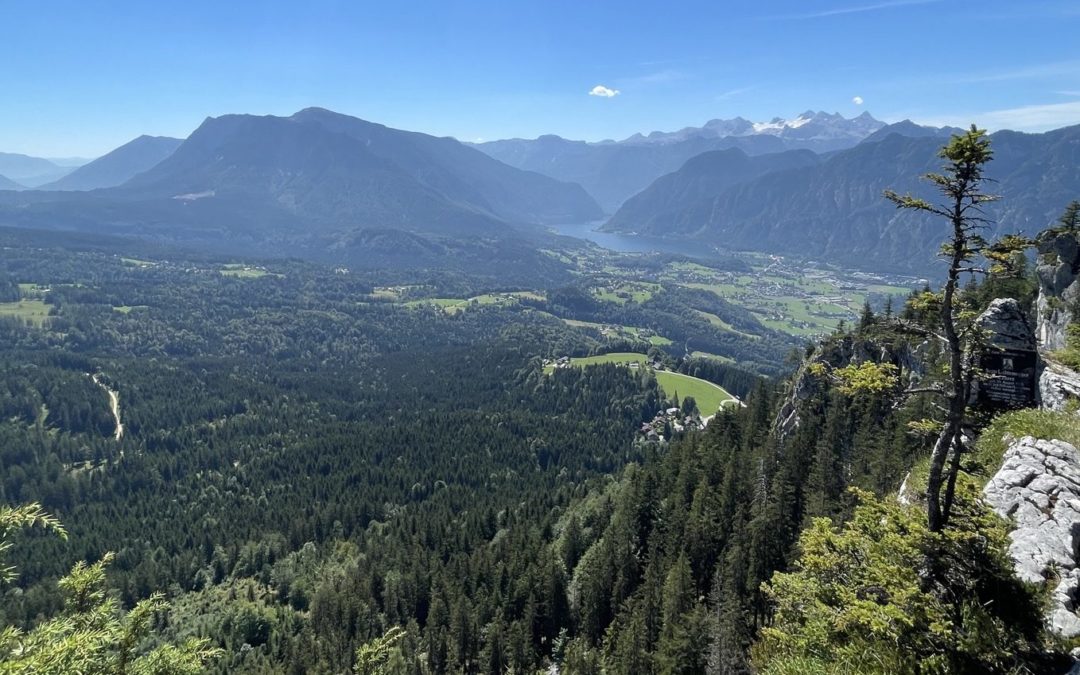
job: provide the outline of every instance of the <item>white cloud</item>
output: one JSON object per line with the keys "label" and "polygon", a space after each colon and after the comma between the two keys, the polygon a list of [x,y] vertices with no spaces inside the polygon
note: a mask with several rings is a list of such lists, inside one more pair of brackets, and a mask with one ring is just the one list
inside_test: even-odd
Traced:
{"label": "white cloud", "polygon": [[616,96],[620,93],[619,90],[609,88],[603,85],[597,85],[588,92],[590,96],[594,96],[607,98],[611,98]]}
{"label": "white cloud", "polygon": [[852,102],[857,106],[859,106],[863,105],[864,101],[864,99],[860,96],[857,95],[852,98]]}

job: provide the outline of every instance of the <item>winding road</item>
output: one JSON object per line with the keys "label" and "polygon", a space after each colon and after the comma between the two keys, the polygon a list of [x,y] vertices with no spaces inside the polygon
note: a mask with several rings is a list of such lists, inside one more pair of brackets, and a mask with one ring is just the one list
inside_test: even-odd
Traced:
{"label": "winding road", "polygon": [[115,420],[115,430],[114,437],[116,441],[121,441],[123,434],[123,425],[121,420],[119,400],[119,395],[117,391],[111,389],[101,381],[100,374],[93,374],[92,381],[106,391],[109,397],[111,411]]}

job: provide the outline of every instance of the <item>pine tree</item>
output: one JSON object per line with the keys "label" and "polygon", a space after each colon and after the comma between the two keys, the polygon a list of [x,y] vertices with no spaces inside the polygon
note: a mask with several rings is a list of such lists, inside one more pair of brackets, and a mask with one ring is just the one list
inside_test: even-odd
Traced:
{"label": "pine tree", "polygon": [[991,247],[979,232],[989,224],[982,206],[999,198],[983,191],[984,169],[993,156],[986,132],[973,125],[966,133],[953,136],[938,154],[946,161],[943,173],[930,173],[924,177],[934,184],[945,199],[945,204],[937,205],[913,196],[886,191],[885,196],[899,208],[938,216],[948,221],[950,232],[941,252],[949,264],[946,282],[941,294],[924,294],[936,309],[941,335],[930,329],[928,333],[945,342],[948,373],[942,387],[937,392],[945,399],[946,419],[932,451],[927,486],[927,513],[930,531],[939,531],[947,524],[964,447],[962,433],[976,363],[978,332],[972,321],[972,313],[959,305],[957,295],[962,274],[988,273],[977,264],[984,256],[993,263],[993,269],[1008,265],[1016,251],[1028,246],[1028,242],[1018,237],[1007,237]]}

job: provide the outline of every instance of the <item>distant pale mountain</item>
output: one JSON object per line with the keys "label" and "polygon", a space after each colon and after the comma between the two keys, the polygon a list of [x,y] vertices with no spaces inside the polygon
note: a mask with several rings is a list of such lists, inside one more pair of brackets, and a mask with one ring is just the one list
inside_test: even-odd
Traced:
{"label": "distant pale mountain", "polygon": [[62,167],[46,159],[14,153],[6,153],[0,152],[0,174],[18,182],[23,187],[35,187],[58,179],[72,171],[72,167]]}
{"label": "distant pale mountain", "polygon": [[99,158],[79,167],[59,180],[40,186],[41,190],[90,190],[121,185],[136,175],[150,169],[172,154],[183,141],[176,138],[144,136],[137,138]]}
{"label": "distant pale mountain", "polygon": [[20,190],[25,188],[16,182],[0,174],[0,190]]}
{"label": "distant pale mountain", "polygon": [[945,139],[956,133],[964,131],[956,127],[936,127],[919,125],[908,119],[884,126],[868,136],[861,142],[866,143],[877,142],[892,134],[896,134],[912,138],[923,138],[927,137]]}
{"label": "distant pale mountain", "polygon": [[47,160],[61,167],[68,168],[76,168],[92,162],[94,158],[76,157],[48,157]]}
{"label": "distant pale mountain", "polygon": [[601,210],[580,186],[510,167],[456,141],[391,129],[323,110],[309,109],[290,117],[231,115],[208,119],[165,159],[119,186],[86,192],[36,191],[0,195],[0,224],[86,230],[148,238],[221,251],[240,251],[270,255],[291,255],[360,264],[426,265],[450,262],[456,265],[496,265],[498,256],[517,258],[522,265],[537,264],[545,255],[513,242],[542,232],[541,224],[583,221],[599,218]]}
{"label": "distant pale mountain", "polygon": [[817,152],[825,152],[852,147],[885,125],[867,113],[849,120],[838,114],[808,111],[789,122],[778,118],[766,123],[754,123],[742,118],[709,121],[702,127],[690,127],[674,132],[653,132],[647,135],[637,134],[622,141],[587,142],[566,140],[556,136],[542,136],[534,140],[514,139],[480,143],[477,147],[494,158],[513,166],[581,184],[608,213],[613,212],[625,201],[662,175],[676,170],[692,157],[706,151],[739,148],[751,156],[793,149],[808,149]]}
{"label": "distant pale mountain", "polygon": [[612,212],[627,199],[648,186],[656,178],[677,169],[690,158],[707,151],[738,148],[751,155],[780,152],[786,148],[783,140],[770,136],[758,136],[713,138],[695,137],[672,143],[590,143],[566,140],[556,136],[543,136],[535,140],[512,139],[481,144],[477,147],[493,157],[509,165],[580,184],[599,202],[606,212]]}
{"label": "distant pale mountain", "polygon": [[[937,154],[943,139],[934,135],[913,137],[892,133],[875,142],[867,142],[834,154],[815,164],[771,172],[713,191],[694,193],[690,186],[707,181],[709,167],[690,162],[677,173],[657,181],[650,190],[625,205],[607,224],[606,229],[652,235],[698,239],[732,249],[747,249],[823,259],[859,267],[930,273],[937,268],[935,255],[945,234],[942,223],[905,211],[898,211],[881,197],[885,188],[935,198],[933,187],[917,177],[940,166]],[[1036,135],[1005,131],[992,134],[994,157],[986,174],[996,181],[990,187],[1004,199],[987,207],[987,214],[995,223],[989,234],[1013,231],[1035,234],[1058,216],[1068,202],[1080,196],[1080,125]],[[657,205],[673,205],[667,211]]]}

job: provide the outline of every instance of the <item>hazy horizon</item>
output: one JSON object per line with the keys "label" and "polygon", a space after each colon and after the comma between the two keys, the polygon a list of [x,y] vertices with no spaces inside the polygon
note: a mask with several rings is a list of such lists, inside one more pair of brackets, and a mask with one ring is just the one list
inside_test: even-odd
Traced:
{"label": "hazy horizon", "polygon": [[0,74],[6,104],[0,112],[0,150],[42,157],[97,157],[141,134],[186,137],[205,117],[236,113],[287,115],[313,105],[399,128],[473,141],[555,134],[568,138],[593,141],[700,125],[709,119],[741,116],[756,121],[793,117],[808,109],[840,113],[849,118],[868,110],[887,123],[909,118],[918,123],[1039,131],[1080,122],[1080,59],[1063,58],[1061,48],[1080,25],[1080,9],[1065,1],[950,3],[939,0],[832,0],[823,3],[775,2],[766,9],[693,2],[659,12],[645,5],[623,5],[615,9],[561,2],[522,7],[485,0],[400,8],[322,1],[303,8],[284,3],[186,3],[182,9],[120,1],[104,9],[63,1],[58,11],[45,12],[33,4],[9,7],[11,25],[20,26],[6,44],[17,65]]}

